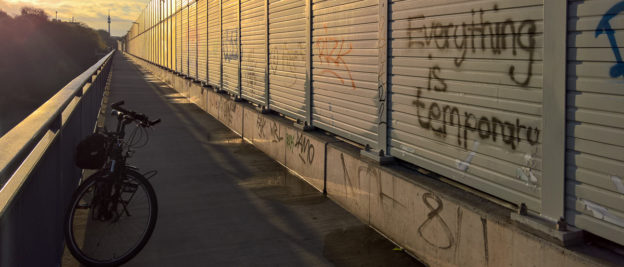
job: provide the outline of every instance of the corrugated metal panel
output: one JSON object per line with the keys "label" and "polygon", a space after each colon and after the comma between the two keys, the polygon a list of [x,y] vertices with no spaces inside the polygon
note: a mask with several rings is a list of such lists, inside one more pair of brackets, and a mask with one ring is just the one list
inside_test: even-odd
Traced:
{"label": "corrugated metal panel", "polygon": [[198,65],[197,57],[198,53],[197,38],[197,3],[193,2],[189,7],[189,76],[195,79],[197,78],[197,63]]}
{"label": "corrugated metal panel", "polygon": [[148,36],[148,45],[149,49],[148,58],[149,62],[154,63],[154,32],[151,27],[147,32]]}
{"label": "corrugated metal panel", "polygon": [[182,23],[181,21],[182,27],[182,73],[188,76],[189,72],[189,25],[188,20],[189,16],[188,11],[187,0],[182,0],[182,8],[181,12],[182,16]]}
{"label": "corrugated metal panel", "polygon": [[[160,21],[158,25],[158,60],[160,65],[162,66],[166,66],[165,58],[166,56],[167,48],[164,29],[165,30],[166,21]],[[158,11],[162,19],[162,11],[158,10],[160,11]]]}
{"label": "corrugated metal panel", "polygon": [[305,1],[297,0],[269,0],[269,86],[270,94],[269,101],[270,109],[277,111],[294,118],[303,120],[305,115],[305,91],[304,87],[306,76],[306,70],[305,66],[306,58],[306,28]]}
{"label": "corrugated metal panel", "polygon": [[168,47],[167,60],[168,64],[167,67],[172,70],[174,69],[175,63],[174,65],[175,53],[175,37],[173,28],[174,26],[174,20],[171,16],[168,20],[167,25],[167,37]]}
{"label": "corrugated metal panel", "polygon": [[150,18],[148,31],[150,39],[149,38],[150,50],[149,61],[155,64],[156,62],[156,38],[155,34],[156,32],[154,28],[155,25],[154,20],[155,22],[154,11],[154,2],[150,2],[149,13],[149,18]]}
{"label": "corrugated metal panel", "polygon": [[208,54],[208,60],[209,64],[208,69],[208,83],[219,88],[220,84],[221,74],[221,19],[220,0],[209,0],[208,6],[208,43],[209,47]]}
{"label": "corrugated metal panel", "polygon": [[146,47],[145,48],[146,55],[146,60],[151,62],[151,55],[152,47],[153,42],[151,42],[151,31],[149,31],[149,30],[151,26],[151,13],[149,9],[151,5],[148,5],[148,9],[146,11],[146,16],[145,35],[145,43]]}
{"label": "corrugated metal panel", "polygon": [[542,128],[542,80],[543,0],[465,2],[461,0],[441,1],[393,1],[391,5],[390,37],[390,105],[389,136],[392,155],[514,203],[526,203],[529,209],[540,212],[542,150],[540,132]]}
{"label": "corrugated metal panel", "polygon": [[154,38],[155,52],[155,61],[157,65],[162,65],[162,41],[161,28],[160,17],[161,19],[160,12],[160,0],[156,1],[154,1],[154,32],[155,40]]}
{"label": "corrugated metal panel", "polygon": [[156,37],[157,53],[157,59],[158,65],[164,65],[164,49],[165,49],[163,32],[162,31],[164,28],[164,24],[159,22],[156,26],[156,33],[157,39]]}
{"label": "corrugated metal panel", "polygon": [[239,5],[238,1],[232,0],[222,0],[222,21],[223,25],[222,30],[223,30],[222,37],[223,69],[223,87],[222,89],[236,95],[239,94],[239,19]]}
{"label": "corrugated metal panel", "polygon": [[266,25],[265,10],[265,0],[248,0],[241,2],[241,47],[242,51],[241,56],[242,60],[241,65],[241,75],[242,97],[250,101],[261,105],[265,105],[265,82],[266,54],[265,29]]}
{"label": "corrugated metal panel", "polygon": [[[543,99],[553,100],[552,94],[542,95],[543,51],[543,0],[485,1],[450,0],[440,1],[392,1],[389,10],[387,59],[378,57],[384,53],[384,21],[379,21],[381,7],[376,0],[314,0],[312,7],[313,15],[312,36],[307,36],[306,0],[269,0],[269,43],[266,47],[265,0],[201,0],[198,10],[183,8],[188,0],[176,0],[175,5],[180,12],[174,16],[171,41],[162,39],[168,36],[168,25],[159,23],[161,0],[153,0],[131,27],[127,49],[138,57],[161,64],[169,51],[175,54],[175,69],[207,81],[237,95],[241,87],[245,98],[259,104],[266,103],[264,88],[267,48],[269,53],[270,108],[290,117],[306,119],[306,60],[312,59],[313,122],[316,126],[374,148],[383,137],[384,128],[379,129],[381,98],[378,83],[386,65],[388,74],[388,138],[391,155],[514,203],[525,203],[532,211],[541,212],[543,139]],[[624,92],[621,88],[624,69],[621,57],[624,5],[621,0],[569,1],[566,167],[566,218],[571,224],[619,243],[624,244],[624,129]],[[189,12],[193,23],[195,14],[200,22],[196,29],[188,23]],[[552,190],[552,179],[543,188]],[[173,41],[171,49],[163,45]],[[311,48],[305,41],[311,37]]]}
{"label": "corrugated metal panel", "polygon": [[169,39],[171,43],[170,46],[171,49],[170,54],[170,58],[171,64],[170,68],[175,71],[176,63],[176,35],[175,31],[176,27],[175,12],[175,0],[168,0],[171,2],[170,5],[170,28],[169,26],[170,34]]}
{"label": "corrugated metal panel", "polygon": [[313,35],[312,62],[313,86],[313,125],[331,132],[342,135],[356,142],[377,148],[377,95],[378,43],[378,0],[347,1],[333,0],[314,0],[313,5]]}
{"label": "corrugated metal panel", "polygon": [[208,37],[208,20],[207,0],[200,0],[198,3],[198,8],[197,15],[198,19],[197,23],[198,33],[198,80],[205,82],[208,82],[207,77],[208,43],[207,45]]}
{"label": "corrugated metal panel", "polygon": [[176,66],[175,70],[179,73],[183,71],[182,65],[183,67],[182,56],[183,49],[182,34],[182,14],[180,10],[181,6],[181,0],[176,0],[176,3],[178,11],[175,15],[176,27],[175,40],[176,38]]}
{"label": "corrugated metal panel", "polygon": [[566,216],[568,223],[624,245],[624,88],[623,84],[624,66],[620,54],[616,54],[617,50],[622,51],[623,41],[617,37],[624,33],[624,2],[617,0],[604,0],[600,1],[569,1],[568,36],[567,131],[566,174]]}
{"label": "corrugated metal panel", "polygon": [[166,63],[168,47],[167,46],[167,33],[166,31],[167,27],[167,23],[165,11],[166,5],[166,0],[162,0],[164,1],[161,3],[160,18],[161,16],[160,26],[159,31],[160,29],[160,41],[161,49],[160,47],[161,55],[161,65],[165,67],[167,67],[167,61]]}

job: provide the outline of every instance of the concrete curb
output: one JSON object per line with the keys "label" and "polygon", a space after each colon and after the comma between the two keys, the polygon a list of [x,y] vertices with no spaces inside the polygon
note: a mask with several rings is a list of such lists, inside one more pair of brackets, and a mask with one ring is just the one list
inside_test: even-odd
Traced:
{"label": "concrete curb", "polygon": [[168,84],[185,97],[275,160],[299,175],[303,179],[344,208],[422,261],[432,266],[590,266],[612,265],[616,262],[611,254],[592,251],[597,249],[581,245],[573,248],[565,248],[544,236],[511,220],[510,214],[514,211],[450,185],[422,175],[410,169],[396,165],[382,166],[361,156],[358,148],[318,131],[306,132],[293,126],[293,121],[274,114],[261,114],[251,104],[233,101],[228,95],[219,93],[200,84],[137,58],[131,57],[134,61]]}

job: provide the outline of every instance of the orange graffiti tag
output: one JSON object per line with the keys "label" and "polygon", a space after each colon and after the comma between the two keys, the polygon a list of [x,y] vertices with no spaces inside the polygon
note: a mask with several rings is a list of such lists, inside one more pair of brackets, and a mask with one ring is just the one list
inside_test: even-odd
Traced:
{"label": "orange graffiti tag", "polygon": [[[314,46],[316,48],[319,60],[323,64],[333,64],[338,67],[343,69],[347,72],[349,80],[351,83],[352,90],[356,88],[356,87],[349,68],[343,57],[349,54],[352,50],[352,44],[348,42],[348,48],[343,38],[339,40],[333,37],[317,37]],[[343,85],[345,85],[345,82],[342,76],[332,70],[325,69],[321,71],[321,74],[329,73],[338,78]],[[327,33],[327,27],[328,26],[324,25],[324,32]],[[330,48],[332,42],[334,46]]]}

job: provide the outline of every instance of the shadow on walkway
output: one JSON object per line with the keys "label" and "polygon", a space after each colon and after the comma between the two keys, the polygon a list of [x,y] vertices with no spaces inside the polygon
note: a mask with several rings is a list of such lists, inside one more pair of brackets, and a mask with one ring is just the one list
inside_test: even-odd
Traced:
{"label": "shadow on walkway", "polygon": [[[150,131],[149,145],[137,151],[130,163],[139,167],[143,173],[156,168],[159,174],[150,180],[158,194],[159,216],[154,233],[147,245],[127,266],[255,266],[259,265],[276,266],[399,266],[420,265],[416,260],[401,252],[394,251],[395,246],[280,165],[235,134],[223,125],[145,70],[140,69],[124,56],[117,54],[114,60],[112,86],[109,104],[123,99],[127,108],[147,114],[151,118],[161,118],[163,122]],[[108,128],[112,129],[114,121],[108,119]]]}

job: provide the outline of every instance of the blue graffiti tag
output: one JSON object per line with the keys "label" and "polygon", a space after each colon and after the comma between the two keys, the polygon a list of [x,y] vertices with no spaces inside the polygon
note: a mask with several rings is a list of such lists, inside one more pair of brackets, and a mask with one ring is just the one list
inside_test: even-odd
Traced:
{"label": "blue graffiti tag", "polygon": [[624,62],[620,53],[618,45],[616,39],[615,34],[615,30],[612,29],[610,22],[610,20],[616,16],[624,10],[624,1],[618,3],[612,7],[608,10],[600,21],[596,29],[595,34],[595,39],[602,34],[606,34],[608,36],[610,43],[612,49],[616,60],[616,64],[610,68],[610,76],[614,78],[620,76],[624,76]]}

